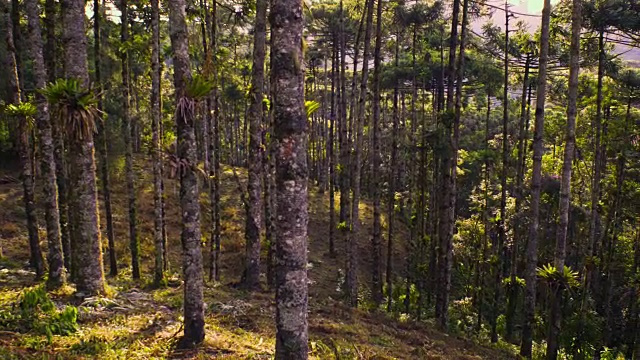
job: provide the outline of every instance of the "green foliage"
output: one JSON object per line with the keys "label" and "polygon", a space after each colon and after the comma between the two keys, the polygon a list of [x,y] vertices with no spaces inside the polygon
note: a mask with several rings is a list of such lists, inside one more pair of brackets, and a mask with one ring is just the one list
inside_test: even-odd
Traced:
{"label": "green foliage", "polygon": [[[50,344],[53,335],[60,335],[65,336],[73,334],[78,330],[77,319],[78,311],[76,307],[72,306],[67,306],[62,310],[58,310],[53,302],[49,297],[43,286],[39,286],[34,288],[25,290],[14,305],[12,309],[0,309],[0,328],[7,329],[24,333],[34,331],[39,334],[47,336],[47,340]],[[19,311],[13,311],[19,308]]]}
{"label": "green foliage", "polygon": [[349,227],[346,221],[341,221],[343,222],[339,222],[337,226],[337,229],[341,231],[347,231]]}
{"label": "green foliage", "polygon": [[186,86],[185,92],[185,96],[191,99],[196,101],[200,101],[210,94],[214,87],[214,82],[208,79],[201,75],[194,75],[191,80]]}
{"label": "green foliage", "polygon": [[316,101],[305,101],[305,109],[307,118],[310,118],[320,107],[320,103]]}
{"label": "green foliage", "polygon": [[37,112],[36,106],[30,102],[23,102],[18,104],[9,104],[3,107],[3,111],[7,116],[12,117],[20,121],[25,121],[28,130],[34,129],[34,116]]}
{"label": "green foliage", "polygon": [[521,288],[523,289],[525,287],[526,283],[525,279],[515,276],[515,281],[512,285],[512,278],[510,277],[506,277],[502,282],[503,286],[508,289],[515,285],[517,288]]}
{"label": "green foliage", "polygon": [[537,269],[537,274],[540,279],[545,282],[549,283],[551,285],[562,286],[560,287],[566,288],[579,287],[580,284],[578,280],[579,273],[570,269],[572,268],[565,266],[562,272],[557,269],[556,267],[551,264],[547,264]]}
{"label": "green foliage", "polygon": [[17,117],[19,116],[24,117],[32,117],[36,114],[37,110],[36,106],[29,102],[23,102],[18,104],[9,104],[4,107],[4,111],[8,116]]}
{"label": "green foliage", "polygon": [[82,140],[90,137],[93,133],[97,132],[96,122],[101,118],[101,114],[97,108],[98,100],[93,91],[84,88],[78,79],[60,79],[41,90],[41,92],[47,99],[52,106],[57,110],[58,118],[62,128],[66,132],[68,136],[76,140]]}

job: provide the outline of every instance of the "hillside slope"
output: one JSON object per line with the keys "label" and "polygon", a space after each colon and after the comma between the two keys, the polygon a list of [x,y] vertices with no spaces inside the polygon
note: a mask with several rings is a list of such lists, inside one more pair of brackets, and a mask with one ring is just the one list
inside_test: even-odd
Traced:
{"label": "hillside slope", "polygon": [[[228,167],[222,179],[223,238],[222,245],[222,281],[218,284],[208,282],[205,290],[207,335],[204,344],[198,350],[186,351],[176,350],[174,345],[181,334],[182,289],[180,279],[180,229],[177,196],[178,184],[169,179],[166,186],[169,253],[172,272],[168,287],[160,289],[149,289],[153,259],[152,226],[153,207],[152,182],[145,178],[139,179],[138,184],[143,281],[132,282],[128,266],[126,198],[121,164],[114,162],[113,170],[114,198],[113,202],[116,239],[120,270],[118,277],[108,279],[112,295],[107,299],[77,299],[73,297],[73,287],[66,287],[50,295],[59,308],[65,304],[79,305],[80,332],[70,336],[54,336],[48,341],[46,336],[3,329],[0,333],[0,359],[162,359],[209,358],[232,359],[271,359],[274,347],[274,304],[272,291],[253,294],[237,289],[234,285],[240,278],[244,248],[243,231],[243,213],[238,194],[238,186]],[[312,358],[321,359],[506,359],[513,358],[510,354],[436,331],[428,325],[407,320],[400,321],[385,314],[349,309],[341,305],[338,285],[344,262],[342,255],[335,259],[328,257],[328,197],[310,189],[309,259],[310,294],[309,317]],[[0,263],[0,309],[9,309],[25,288],[35,286],[32,273],[23,269],[29,258],[19,182],[5,181],[0,186],[0,239],[5,257]],[[363,289],[368,283],[368,255],[369,233],[360,237],[360,279]],[[371,210],[366,203],[361,203],[364,230],[370,228]],[[203,229],[209,229],[209,216],[205,211],[208,200],[203,191]],[[403,245],[399,241],[395,256],[398,269],[403,262]],[[338,254],[344,254],[344,241],[339,237],[336,242]],[[137,162],[138,173],[144,177],[147,163]],[[407,230],[399,224],[399,239]],[[41,239],[46,239],[41,223]],[[209,261],[205,251],[205,265]]]}

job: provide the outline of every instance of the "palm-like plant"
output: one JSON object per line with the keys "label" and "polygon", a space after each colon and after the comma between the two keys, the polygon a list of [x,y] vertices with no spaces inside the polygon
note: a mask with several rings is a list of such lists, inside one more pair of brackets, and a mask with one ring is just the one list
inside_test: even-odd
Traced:
{"label": "palm-like plant", "polygon": [[37,111],[36,106],[30,102],[23,102],[16,104],[9,104],[3,107],[3,112],[9,117],[14,118],[26,121],[26,130],[29,131],[35,127],[34,118]]}
{"label": "palm-like plant", "polygon": [[97,107],[98,100],[95,94],[89,89],[85,89],[77,79],[59,79],[55,82],[50,84],[40,92],[46,97],[50,104],[56,108],[61,128],[66,130],[69,137],[79,141],[88,138],[97,131],[96,121],[101,120],[100,111]]}
{"label": "palm-like plant", "polygon": [[185,122],[195,118],[196,105],[210,94],[214,87],[214,82],[200,75],[194,75],[191,80],[186,86],[185,92],[185,96],[179,99],[176,109],[176,115],[177,119],[181,119]]}

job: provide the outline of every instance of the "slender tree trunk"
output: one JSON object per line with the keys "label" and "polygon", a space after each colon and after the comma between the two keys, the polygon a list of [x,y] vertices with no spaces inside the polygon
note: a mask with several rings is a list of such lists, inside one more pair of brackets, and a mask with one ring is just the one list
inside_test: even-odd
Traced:
{"label": "slender tree trunk", "polygon": [[[399,81],[396,79],[394,86],[393,101],[393,125],[392,134],[391,157],[391,170],[389,176],[388,203],[388,231],[386,275],[387,295],[387,311],[391,312],[392,308],[393,292],[393,242],[395,214],[395,199],[396,185],[398,170],[398,148],[399,126],[399,111],[398,107],[399,95]],[[396,34],[394,67],[397,71],[399,67],[399,61],[401,36],[401,32],[399,29]]]}
{"label": "slender tree trunk", "polygon": [[533,165],[531,185],[530,216],[529,236],[527,244],[526,253],[525,281],[526,283],[524,305],[524,316],[520,354],[528,359],[532,357],[532,338],[535,321],[536,287],[536,279],[538,236],[540,204],[540,195],[542,175],[541,167],[544,150],[544,118],[546,94],[547,66],[549,51],[549,30],[551,5],[549,0],[545,0],[542,15],[542,23],[540,43],[540,54],[536,100],[535,125],[533,145]]}
{"label": "slender tree trunk", "polygon": [[441,189],[442,199],[440,207],[440,222],[439,237],[440,243],[438,259],[438,287],[436,302],[436,317],[440,326],[446,329],[448,318],[448,310],[451,281],[452,260],[453,244],[452,245],[455,213],[457,157],[461,106],[461,98],[456,100],[454,105],[454,78],[458,78],[458,93],[460,97],[463,79],[464,43],[466,32],[467,8],[469,3],[465,0],[463,6],[463,18],[461,42],[461,54],[457,73],[456,74],[455,57],[457,45],[458,17],[460,4],[458,0],[454,0],[448,71],[447,113],[443,120],[445,124],[447,136],[446,153],[443,158],[442,169]]}
{"label": "slender tree trunk", "polygon": [[367,11],[364,43],[362,77],[361,81],[357,116],[353,134],[355,146],[355,152],[353,161],[352,162],[353,170],[352,184],[353,196],[351,204],[351,230],[347,239],[347,274],[346,279],[347,297],[349,305],[356,308],[358,304],[358,282],[357,275],[358,261],[357,246],[360,226],[359,205],[361,193],[361,162],[363,142],[364,142],[362,130],[364,125],[364,118],[369,69],[368,66],[370,51],[371,30],[373,25],[373,11],[374,9],[373,0],[369,0],[366,7]]}
{"label": "slender tree trunk", "polygon": [[[18,149],[20,160],[22,166],[21,177],[23,189],[23,197],[25,208],[30,251],[30,264],[35,270],[36,278],[40,279],[44,274],[44,262],[40,247],[36,210],[33,178],[32,153],[29,143],[29,131],[26,116],[17,114],[13,120],[18,122],[17,127],[19,136],[18,141]],[[9,71],[8,82],[8,87],[12,105],[20,106],[22,99],[20,81],[17,59],[17,53],[14,41],[13,24],[11,15],[16,4],[14,1],[11,5],[5,0],[1,0],[0,7],[5,25],[5,35],[6,45],[8,52],[6,56],[7,62],[6,67]]]}
{"label": "slender tree trunk", "polygon": [[258,290],[260,286],[260,233],[262,225],[262,213],[263,209],[262,200],[262,131],[263,105],[264,79],[264,70],[266,39],[266,16],[267,4],[266,0],[256,0],[256,16],[254,32],[254,42],[251,91],[252,91],[251,102],[249,112],[249,129],[250,133],[249,146],[249,165],[247,190],[248,194],[248,201],[245,231],[246,248],[245,279],[245,287],[252,290]]}
{"label": "slender tree trunk", "polygon": [[[338,78],[339,72],[339,59],[338,36],[334,36],[333,43],[331,67],[331,94],[330,117],[329,121],[327,154],[328,160],[329,182],[329,254],[333,259],[336,255],[335,246],[335,230],[336,226],[335,217],[335,190],[336,186],[335,181],[335,162],[334,153],[335,141],[334,139],[337,107],[341,105],[341,98],[345,94],[341,94],[340,87],[341,82]],[[343,14],[342,1],[341,3],[341,21]],[[337,104],[336,102],[336,90],[338,94]]]}
{"label": "slender tree trunk", "polygon": [[523,85],[520,108],[520,115],[518,127],[518,141],[516,178],[515,193],[516,197],[514,223],[514,241],[512,251],[510,274],[510,286],[508,289],[508,304],[506,314],[506,338],[510,341],[514,342],[514,329],[515,317],[520,288],[516,285],[518,266],[518,255],[522,232],[521,225],[521,209],[523,197],[523,191],[522,186],[525,169],[525,161],[524,152],[526,137],[525,121],[527,112],[527,91],[529,86],[530,54],[527,54],[525,65],[523,80]]}
{"label": "slender tree trunk", "polygon": [[[341,2],[340,23],[339,27],[340,31],[339,35],[340,71],[339,85],[340,89],[339,93],[341,97],[339,101],[339,126],[340,166],[339,170],[340,184],[340,212],[339,219],[340,223],[346,225],[342,227],[347,232],[350,219],[350,184],[352,181],[350,172],[351,166],[350,159],[351,145],[349,139],[347,122],[355,123],[357,108],[356,104],[357,100],[356,92],[357,76],[357,69],[359,50],[359,42],[364,22],[365,12],[363,12],[355,42],[354,48],[352,86],[351,91],[352,95],[350,107],[351,110],[348,119],[346,111],[346,38],[344,22],[345,14],[342,0]],[[347,233],[347,243],[349,236]]]}
{"label": "slender tree trunk", "polygon": [[186,91],[187,86],[191,78],[190,62],[188,48],[188,35],[185,10],[186,4],[184,0],[174,0],[169,3],[169,14],[170,35],[174,56],[174,81],[176,92],[176,107],[184,106],[184,111],[176,110],[176,120],[178,131],[178,142],[177,155],[181,163],[187,164],[180,169],[180,197],[182,220],[182,231],[181,236],[183,252],[184,302],[184,336],[180,345],[184,347],[191,347],[202,342],[204,337],[203,267],[202,263],[200,217],[199,191],[195,168],[197,160],[197,150],[194,131],[195,114],[189,110],[188,102],[194,103],[196,99],[190,98]]}
{"label": "slender tree trunk", "polygon": [[272,63],[274,99],[275,139],[277,211],[276,226],[276,359],[296,360],[308,358],[308,335],[307,304],[308,300],[307,269],[307,240],[308,206],[307,193],[308,169],[306,161],[307,141],[307,122],[304,109],[304,74],[302,52],[303,13],[301,2],[290,0],[273,0],[271,11],[271,21],[273,41],[274,63]]}
{"label": "slender tree trunk", "polygon": [[160,87],[161,72],[159,51],[160,47],[159,8],[159,0],[151,0],[151,26],[152,30],[151,47],[151,77],[152,85],[150,102],[152,122],[152,149],[154,200],[154,245],[155,253],[154,276],[154,283],[157,287],[164,282],[164,248],[163,237],[162,196],[163,198],[162,187],[161,141],[160,124],[161,120]]}
{"label": "slender tree trunk", "polygon": [[[573,0],[572,19],[572,32],[570,52],[570,61],[567,115],[567,122],[560,194],[559,213],[559,223],[556,233],[555,268],[562,273],[565,267],[567,230],[569,223],[569,216],[571,201],[571,188],[572,166],[575,150],[575,138],[577,109],[578,83],[580,64],[580,41],[582,0]],[[559,339],[561,328],[561,315],[562,289],[559,285],[552,293],[550,327],[547,340],[547,360],[556,359],[560,344]]]}
{"label": "slender tree trunk", "polygon": [[[599,52],[598,60],[597,81],[596,116],[592,125],[594,133],[594,161],[591,196],[591,204],[589,236],[587,252],[587,256],[591,256],[595,254],[598,245],[596,241],[599,231],[598,227],[599,219],[599,205],[601,194],[601,184],[603,165],[603,155],[601,143],[602,127],[603,80],[604,74],[605,49],[604,38],[604,29],[600,29],[598,38],[599,42],[598,50]],[[591,278],[595,269],[591,266],[587,266],[586,271],[587,290],[590,285],[595,286]]]}
{"label": "slender tree trunk", "polygon": [[[140,279],[139,258],[139,244],[137,234],[137,225],[135,183],[135,178],[133,166],[132,125],[130,110],[128,51],[126,45],[121,52],[122,81],[123,103],[122,112],[123,110],[125,154],[125,168],[128,199],[129,233],[132,273],[133,279]],[[129,33],[128,4],[127,0],[121,0],[120,4],[121,16],[121,43],[126,44],[129,38]]]}
{"label": "slender tree trunk", "polygon": [[[58,202],[61,239],[64,257],[64,265],[67,271],[71,271],[71,249],[69,229],[68,196],[68,180],[64,155],[64,143],[63,136],[57,122],[52,122],[53,151],[55,163],[56,181],[58,196],[57,200]],[[47,82],[54,82],[58,76],[57,65],[57,51],[58,45],[56,33],[56,16],[58,7],[55,0],[47,0],[45,3],[45,15],[44,22],[46,30],[46,44],[44,48],[44,59],[47,70]],[[55,119],[56,115],[54,109],[50,109],[50,117]]]}
{"label": "slender tree trunk", "polygon": [[[45,213],[45,220],[47,232],[48,252],[47,258],[49,269],[47,282],[48,288],[56,288],[62,285],[65,281],[64,264],[62,246],[60,235],[60,225],[57,198],[55,163],[53,152],[53,140],[51,130],[51,122],[48,103],[41,93],[37,91],[36,98],[38,111],[36,117],[40,142],[41,156],[41,171],[44,179],[43,186]],[[36,88],[40,90],[46,86],[47,77],[43,54],[43,43],[41,35],[39,6],[37,0],[26,0],[24,3],[28,18],[27,51],[29,60],[32,62]]]}
{"label": "slender tree trunk", "polygon": [[380,150],[380,108],[381,96],[380,83],[381,61],[382,25],[382,0],[378,0],[377,9],[377,14],[376,37],[374,51],[374,70],[373,75],[374,91],[373,106],[372,129],[372,167],[373,213],[372,260],[373,265],[372,274],[372,297],[374,302],[378,307],[383,301],[381,265],[382,259],[382,238],[380,202],[380,180],[379,182],[381,157]]}
{"label": "slender tree trunk", "polygon": [[510,15],[508,11],[508,2],[505,0],[505,12],[506,16],[505,29],[504,58],[504,77],[503,100],[502,149],[501,187],[500,214],[500,218],[498,221],[498,229],[499,233],[497,246],[495,250],[496,254],[495,276],[494,289],[494,297],[491,318],[491,342],[495,344],[498,340],[497,327],[497,319],[499,315],[502,289],[502,281],[503,263],[506,253],[506,212],[507,190],[507,182],[509,163],[508,128],[509,115],[508,111],[509,103],[508,87],[509,41],[509,21]]}
{"label": "slender tree trunk", "polygon": [[211,95],[212,111],[210,118],[211,123],[209,127],[210,148],[209,152],[210,158],[210,176],[211,180],[210,191],[210,200],[212,208],[212,232],[209,252],[210,258],[209,280],[220,281],[220,273],[219,269],[221,229],[220,218],[220,158],[221,144],[220,146],[218,95],[217,96],[218,82],[217,43],[217,2],[213,1],[210,15],[211,21],[211,37],[210,46],[213,75],[214,88]]}
{"label": "slender tree trunk", "polygon": [[[98,125],[99,131],[98,141],[99,143],[97,147],[100,160],[100,165],[103,195],[105,206],[105,213],[109,255],[110,272],[110,276],[116,276],[118,271],[117,268],[117,258],[115,250],[115,243],[111,202],[110,178],[109,173],[108,151],[107,146],[109,139],[108,130],[106,126],[104,118],[102,118]],[[101,50],[102,41],[101,32],[101,21],[103,13],[99,0],[94,0],[94,56],[95,78],[96,84],[98,91],[98,110],[102,111],[103,106],[102,89],[101,66],[102,53]]]}
{"label": "slender tree trunk", "polygon": [[[478,332],[481,330],[483,313],[485,289],[485,277],[490,226],[489,221],[490,216],[489,201],[490,169],[490,158],[487,156],[484,163],[484,187],[483,222],[483,239],[480,262],[477,271],[478,279],[476,289],[477,312],[476,331]],[[485,126],[485,136],[484,151],[488,154],[490,147],[489,145],[490,139],[491,92],[488,88],[487,93],[487,108]]]}
{"label": "slender tree trunk", "polygon": [[639,281],[637,276],[640,268],[640,229],[636,229],[636,237],[633,245],[634,259],[632,270],[632,275],[634,280],[631,289],[631,294],[629,302],[629,318],[627,326],[629,330],[627,333],[627,349],[625,353],[625,359],[637,359],[638,349],[638,325],[640,320],[639,315],[638,302],[638,298],[637,294],[639,285]]}

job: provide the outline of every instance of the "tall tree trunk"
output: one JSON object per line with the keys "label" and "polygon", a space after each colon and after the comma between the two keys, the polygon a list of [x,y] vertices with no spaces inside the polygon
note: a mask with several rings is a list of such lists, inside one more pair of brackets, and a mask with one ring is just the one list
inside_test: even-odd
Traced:
{"label": "tall tree trunk", "polygon": [[307,121],[304,109],[304,74],[302,54],[302,42],[303,20],[302,2],[293,0],[274,0],[272,4],[271,17],[274,56],[272,65],[274,98],[275,140],[277,210],[276,227],[276,359],[308,359],[308,328],[307,311],[308,295],[307,272],[307,240],[308,206],[307,192],[308,170],[306,161],[307,141]]}
{"label": "tall tree trunk", "polygon": [[220,216],[220,152],[221,150],[219,128],[219,107],[217,91],[218,87],[217,39],[217,2],[213,0],[210,14],[211,22],[210,26],[211,30],[210,53],[211,51],[211,65],[213,69],[213,78],[214,88],[211,95],[212,109],[209,128],[210,147],[209,151],[210,161],[210,176],[211,180],[210,191],[210,199],[212,210],[212,229],[209,253],[210,256],[209,280],[220,281],[220,273],[219,268],[221,231]]}
{"label": "tall tree trunk", "polygon": [[[455,58],[457,43],[459,5],[459,0],[454,0],[448,71],[447,112],[443,120],[446,131],[446,153],[443,158],[442,167],[441,191],[442,197],[440,209],[439,239],[440,243],[438,259],[438,288],[436,302],[436,317],[440,326],[446,329],[448,318],[449,295],[451,284],[452,255],[453,247],[453,234],[455,213],[457,157],[461,106],[461,93],[463,76],[464,44],[466,33],[467,10],[468,4],[467,0],[463,3],[463,18],[461,42],[461,54],[457,74],[456,71]],[[458,86],[458,97],[454,103],[454,80],[457,76]]]}
{"label": "tall tree trunk", "polygon": [[[564,270],[567,242],[567,229],[569,225],[569,211],[571,207],[571,176],[576,138],[576,122],[578,95],[578,75],[580,71],[580,30],[582,30],[582,5],[581,0],[573,0],[573,9],[571,13],[571,43],[569,67],[569,87],[567,111],[567,128],[565,136],[564,159],[562,166],[562,177],[560,188],[559,220],[556,235],[555,268],[562,274]],[[547,360],[557,359],[560,346],[559,340],[561,321],[562,288],[559,286],[551,292],[551,317],[547,342]]]}
{"label": "tall tree trunk", "polygon": [[[598,37],[599,42],[598,49],[599,53],[598,58],[597,83],[596,116],[592,125],[594,133],[594,162],[591,193],[591,207],[589,227],[589,236],[586,255],[591,256],[595,254],[598,245],[596,240],[599,232],[599,205],[601,194],[601,185],[603,166],[603,155],[601,143],[602,127],[603,80],[604,74],[605,49],[604,38],[604,29],[600,29]],[[592,283],[592,275],[595,269],[591,265],[586,267],[586,290],[591,285],[595,287],[597,285]]]}
{"label": "tall tree trunk", "polygon": [[[123,112],[125,153],[125,167],[128,201],[129,234],[132,272],[133,279],[140,279],[139,256],[139,243],[137,233],[137,227],[135,177],[133,166],[132,129],[132,124],[130,111],[129,78],[129,72],[128,53],[127,46],[124,46],[120,53],[121,61],[123,102],[122,112]],[[129,38],[129,33],[128,4],[127,0],[121,0],[120,4],[121,16],[121,43],[126,44]]]}
{"label": "tall tree trunk", "polygon": [[351,229],[347,239],[347,274],[346,279],[347,297],[349,305],[356,308],[358,304],[358,282],[357,275],[358,261],[357,246],[360,226],[359,205],[361,193],[361,162],[363,142],[363,131],[366,99],[369,69],[368,68],[370,53],[371,30],[373,25],[373,20],[374,0],[369,0],[366,7],[367,11],[364,44],[362,74],[358,104],[357,116],[353,134],[355,147],[355,151],[354,158],[351,164],[353,173],[352,182],[353,197],[351,204]]}
{"label": "tall tree trunk", "polygon": [[518,266],[518,255],[522,232],[521,226],[522,220],[521,208],[523,199],[523,191],[522,186],[526,163],[524,153],[526,138],[526,134],[525,123],[527,111],[527,91],[529,87],[529,76],[531,57],[529,52],[526,57],[523,81],[523,86],[520,107],[520,114],[518,126],[518,138],[517,161],[515,195],[514,238],[511,261],[510,276],[510,286],[508,289],[508,302],[506,314],[506,338],[510,341],[514,342],[514,333],[515,317],[520,288],[516,285]]}
{"label": "tall tree trunk", "polygon": [[529,237],[527,242],[526,255],[525,280],[526,284],[524,303],[524,316],[520,354],[528,359],[532,357],[532,338],[535,321],[536,287],[536,279],[538,236],[541,182],[542,178],[542,158],[544,151],[544,123],[546,92],[547,65],[549,53],[549,33],[551,5],[549,0],[545,0],[542,15],[542,22],[540,44],[540,55],[537,84],[535,122],[533,146],[533,164],[531,186],[530,215]]}
{"label": "tall tree trunk", "polygon": [[[105,207],[105,213],[109,255],[110,272],[110,276],[116,276],[118,271],[117,268],[117,258],[115,250],[115,243],[111,202],[110,178],[109,174],[108,151],[107,145],[109,141],[108,131],[104,119],[101,119],[98,126],[99,130],[98,143],[98,155],[100,159],[100,165],[103,195]],[[103,12],[100,6],[100,0],[94,0],[94,57],[95,79],[98,95],[98,110],[102,112],[103,104],[102,92],[101,63],[102,56],[101,47],[102,43],[101,28],[101,23]]]}
{"label": "tall tree trunk", "polygon": [[[556,233],[555,268],[562,273],[564,271],[566,255],[566,242],[571,201],[571,188],[572,166],[575,150],[575,138],[577,109],[578,81],[580,66],[580,51],[581,11],[582,7],[581,0],[573,0],[572,19],[572,32],[570,52],[567,116],[567,122],[560,194],[559,207],[559,221]],[[556,359],[559,348],[559,339],[561,328],[561,317],[562,289],[560,286],[552,290],[550,327],[547,340],[547,360]]]}
{"label": "tall tree trunk", "polygon": [[195,114],[187,109],[197,100],[189,97],[186,91],[187,86],[191,79],[190,62],[188,48],[188,33],[186,21],[186,4],[184,0],[174,0],[169,3],[169,14],[170,35],[174,56],[174,83],[176,91],[176,107],[184,106],[185,111],[177,110],[175,114],[178,132],[178,142],[177,155],[181,163],[186,163],[180,170],[180,197],[182,220],[182,228],[181,237],[183,252],[184,302],[184,336],[180,345],[184,347],[191,347],[202,342],[205,336],[204,325],[203,272],[201,243],[199,190],[195,167],[197,166],[197,149],[194,130]]}
{"label": "tall tree trunk", "polygon": [[161,141],[160,124],[161,120],[160,87],[161,72],[159,51],[160,47],[159,8],[159,0],[151,0],[151,26],[152,30],[151,47],[151,77],[152,85],[150,102],[152,122],[152,151],[154,198],[154,245],[155,253],[154,276],[154,283],[157,287],[164,282],[164,249],[162,229],[163,228],[162,205],[163,192],[162,194]]}
{"label": "tall tree trunk", "polygon": [[258,290],[260,286],[260,235],[262,224],[262,213],[263,209],[262,202],[262,131],[265,51],[266,43],[266,13],[267,5],[266,0],[256,0],[256,16],[254,32],[254,41],[251,90],[250,106],[248,116],[250,137],[249,141],[248,166],[248,183],[247,188],[248,196],[247,213],[245,231],[246,248],[245,271],[245,287],[251,290]]}
{"label": "tall tree trunk", "polygon": [[[389,176],[388,203],[388,227],[386,277],[387,293],[387,311],[391,312],[392,308],[393,292],[393,242],[395,214],[395,200],[396,184],[398,172],[398,148],[399,126],[399,110],[398,106],[399,96],[399,82],[397,78],[394,83],[393,102],[393,126],[392,131],[391,160],[391,170]],[[398,30],[396,35],[394,67],[397,71],[399,67],[399,62],[401,35],[401,30]]]}
{"label": "tall tree trunk", "polygon": [[[13,120],[18,122],[17,127],[19,135],[18,147],[20,160],[22,166],[21,177],[23,189],[23,198],[25,206],[30,252],[30,265],[35,268],[36,278],[40,279],[44,274],[44,262],[40,247],[35,201],[32,160],[31,162],[32,152],[29,143],[29,131],[26,117],[17,113]],[[8,87],[11,99],[11,104],[17,106],[21,104],[22,100],[20,81],[18,73],[17,54],[14,42],[13,24],[11,16],[13,9],[11,5],[15,7],[15,3],[10,4],[5,0],[1,0],[0,7],[5,25],[5,37],[8,53],[6,57],[7,61],[6,66],[9,72],[8,81]]]}
{"label": "tall tree trunk", "polygon": [[[67,271],[71,271],[71,249],[69,228],[68,195],[68,181],[66,167],[66,163],[64,157],[64,142],[62,134],[58,124],[54,121],[51,126],[53,142],[53,150],[55,163],[56,181],[58,196],[57,200],[58,202],[61,239],[64,257],[64,265]],[[57,53],[58,43],[55,30],[57,21],[56,17],[58,7],[55,0],[47,0],[45,3],[45,15],[44,22],[46,30],[46,44],[44,48],[44,60],[46,64],[47,72],[47,82],[54,82],[58,76],[57,65]],[[54,109],[51,109],[50,117],[55,119],[56,115]]]}
{"label": "tall tree trunk", "polygon": [[[57,197],[55,162],[53,154],[53,140],[51,130],[51,122],[48,103],[41,93],[37,91],[36,98],[38,111],[36,117],[40,142],[41,156],[41,170],[43,178],[43,187],[45,211],[45,220],[47,232],[48,252],[47,258],[49,269],[47,282],[48,288],[56,288],[62,285],[65,281],[64,264],[62,246],[60,235],[60,224]],[[32,62],[36,88],[41,91],[46,85],[47,77],[43,54],[43,43],[41,35],[39,6],[37,0],[26,0],[24,4],[28,18],[27,49],[28,59]]]}
{"label": "tall tree trunk", "polygon": [[509,21],[510,15],[508,11],[508,2],[505,0],[505,32],[504,55],[504,83],[502,103],[503,107],[502,142],[501,194],[500,201],[500,218],[498,221],[498,232],[499,230],[498,243],[496,249],[496,257],[494,291],[494,298],[491,317],[491,342],[495,344],[498,340],[497,327],[497,321],[500,311],[500,304],[502,289],[502,281],[503,263],[506,252],[505,248],[506,244],[506,213],[507,191],[507,182],[509,162],[508,128],[509,114],[508,110],[509,104],[508,84],[509,72]]}
{"label": "tall tree trunk", "polygon": [[373,220],[372,253],[372,297],[374,302],[378,307],[382,302],[382,277],[381,273],[382,249],[382,245],[380,199],[380,180],[379,182],[381,157],[380,150],[380,108],[381,96],[380,83],[381,61],[382,25],[382,0],[378,0],[377,9],[377,14],[376,37],[374,49],[374,68],[373,77],[374,89],[372,127],[372,174]]}
{"label": "tall tree trunk", "polygon": [[[333,41],[331,67],[331,95],[330,116],[329,120],[327,154],[328,160],[329,182],[329,254],[332,258],[336,256],[335,245],[335,230],[336,226],[335,217],[335,190],[336,186],[335,181],[335,158],[334,154],[335,142],[334,133],[335,135],[335,126],[337,118],[336,113],[341,111],[337,109],[341,103],[341,97],[345,95],[341,93],[340,85],[342,82],[338,79],[339,73],[339,50],[338,41],[339,37],[334,35]],[[342,22],[343,10],[343,5],[341,1],[340,6],[340,17]],[[338,96],[336,101],[336,91]]]}
{"label": "tall tree trunk", "polygon": [[[483,223],[483,239],[481,251],[481,256],[477,270],[476,294],[477,312],[476,331],[480,332],[482,325],[485,289],[485,277],[488,245],[490,228],[489,221],[490,216],[489,201],[490,166],[490,158],[486,155],[484,165],[484,192],[483,196],[484,200],[482,217]],[[487,108],[485,124],[485,135],[484,150],[488,155],[490,147],[489,145],[491,134],[490,135],[491,106],[491,90],[487,88]]]}
{"label": "tall tree trunk", "polygon": [[[70,207],[73,211],[73,230],[75,234],[72,238],[72,244],[75,273],[75,279],[78,293],[90,295],[104,292],[104,279],[99,221],[97,201],[93,133],[89,133],[86,137],[82,138],[72,133],[69,140],[70,168],[74,170],[71,179],[71,185],[72,193]],[[89,78],[87,64],[87,41],[85,25],[85,13],[84,0],[63,0],[64,27],[63,38],[65,57],[65,74],[68,79],[77,79],[86,89],[89,85]],[[72,129],[63,129],[68,132]]]}

